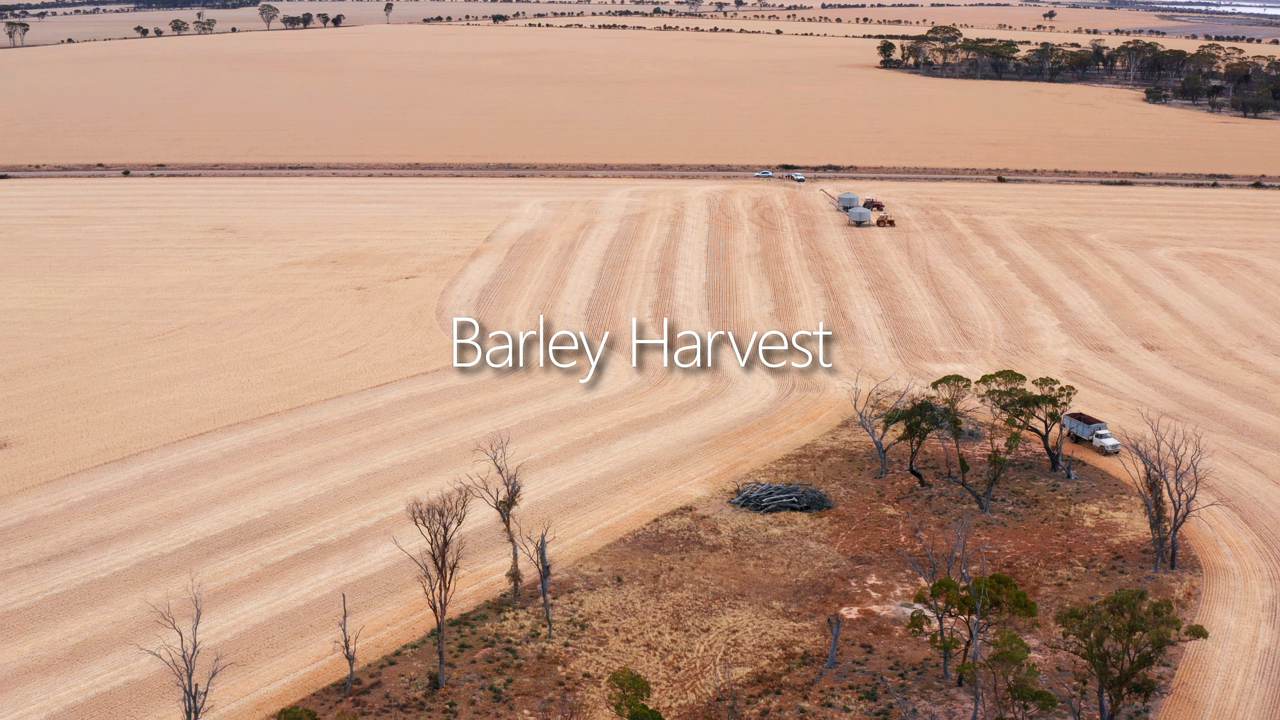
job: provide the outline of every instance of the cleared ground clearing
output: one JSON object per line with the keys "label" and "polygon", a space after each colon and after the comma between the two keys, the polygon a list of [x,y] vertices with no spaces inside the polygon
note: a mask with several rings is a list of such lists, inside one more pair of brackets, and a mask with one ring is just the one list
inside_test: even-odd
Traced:
{"label": "cleared ground clearing", "polygon": [[0,115],[0,156],[6,164],[122,162],[137,163],[222,162],[460,162],[784,163],[1085,170],[1280,173],[1280,152],[1275,123],[1146,105],[1138,92],[1082,86],[927,78],[876,70],[873,40],[522,28],[369,26],[333,32],[256,33],[28,49],[0,54],[0,94],[22,100],[22,111]]}
{"label": "cleared ground clearing", "polygon": [[[1,242],[2,377],[10,395],[1,407],[0,619],[13,652],[0,660],[0,690],[16,717],[151,717],[162,711],[165,681],[130,644],[152,637],[143,601],[175,590],[198,568],[210,592],[209,637],[243,664],[226,678],[223,714],[254,718],[337,676],[330,644],[337,590],[347,589],[368,629],[368,656],[422,633],[427,621],[406,565],[389,543],[407,495],[430,492],[469,467],[468,449],[480,434],[507,428],[529,458],[530,516],[555,515],[566,561],[816,435],[844,409],[838,375],[634,373],[617,357],[593,391],[555,373],[463,374],[445,368],[445,323],[453,313],[474,313],[495,327],[521,327],[544,311],[564,326],[625,331],[629,318],[671,316],[686,327],[798,327],[823,319],[837,331],[837,368],[847,374],[860,366],[922,377],[1003,366],[1059,375],[1081,387],[1081,404],[1123,426],[1146,404],[1204,424],[1216,448],[1222,506],[1192,538],[1207,568],[1202,620],[1214,637],[1190,650],[1167,709],[1171,717],[1271,717],[1280,677],[1276,646],[1280,495],[1277,485],[1280,301],[1270,280],[1280,273],[1274,230],[1280,215],[1271,192],[1172,189],[883,183],[855,189],[889,199],[900,222],[896,231],[851,230],[815,189],[774,182],[294,179],[14,181],[0,187]],[[495,527],[478,515],[464,604],[500,587],[504,567]],[[1211,233],[1187,217],[1219,217]]]}

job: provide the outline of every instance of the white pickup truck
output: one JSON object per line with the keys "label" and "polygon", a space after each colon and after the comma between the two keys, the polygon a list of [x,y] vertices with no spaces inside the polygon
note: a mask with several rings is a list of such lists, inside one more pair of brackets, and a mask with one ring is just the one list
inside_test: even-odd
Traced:
{"label": "white pickup truck", "polygon": [[1121,445],[1110,432],[1105,422],[1081,412],[1072,412],[1064,415],[1062,422],[1072,442],[1090,442],[1097,452],[1108,455],[1120,453]]}

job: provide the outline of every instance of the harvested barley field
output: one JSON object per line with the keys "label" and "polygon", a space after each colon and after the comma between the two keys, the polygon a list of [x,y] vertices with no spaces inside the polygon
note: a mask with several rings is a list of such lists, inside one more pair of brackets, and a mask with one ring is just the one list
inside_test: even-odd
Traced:
{"label": "harvested barley field", "polygon": [[0,54],[0,96],[21,99],[21,112],[0,114],[0,157],[8,167],[44,163],[677,163],[779,163],[887,166],[1280,174],[1280,150],[1274,122],[1151,106],[1136,91],[1065,84],[993,82],[930,78],[875,69],[875,41],[864,39],[636,31],[596,32],[560,28],[407,26],[394,24],[327,31],[255,33],[33,48]]}
{"label": "harvested barley field", "polygon": [[[1080,387],[1079,404],[1123,427],[1148,407],[1203,425],[1216,451],[1216,500],[1191,537],[1206,572],[1199,620],[1213,637],[1188,649],[1164,708],[1167,717],[1273,717],[1280,702],[1280,660],[1276,656],[1280,434],[1276,359],[1280,351],[1280,250],[1273,241],[1280,213],[1272,191],[885,182],[856,188],[891,202],[896,230],[852,229],[815,188],[775,182],[357,179],[132,179],[0,183],[0,346],[5,401],[0,407],[0,617],[9,651],[0,660],[5,718],[152,718],[168,709],[167,680],[133,645],[155,638],[145,602],[178,592],[194,569],[208,590],[207,639],[237,661],[218,696],[219,717],[258,717],[338,676],[331,644],[337,592],[347,591],[366,626],[366,658],[421,635],[429,622],[408,566],[389,540],[412,532],[401,514],[406,497],[431,493],[470,468],[471,445],[490,431],[508,431],[527,462],[526,518],[555,517],[563,564],[821,433],[846,412],[840,382],[859,369],[919,378],[1008,367],[1058,376]],[[491,327],[528,328],[541,312],[559,326],[629,334],[629,319],[670,317],[683,327],[753,330],[824,323],[836,333],[834,372],[668,372],[655,362],[634,370],[618,355],[587,388],[557,371],[461,372],[448,367],[449,318],[472,313]],[[503,552],[491,515],[479,512],[465,530],[470,556],[459,603],[472,606],[503,584]]]}

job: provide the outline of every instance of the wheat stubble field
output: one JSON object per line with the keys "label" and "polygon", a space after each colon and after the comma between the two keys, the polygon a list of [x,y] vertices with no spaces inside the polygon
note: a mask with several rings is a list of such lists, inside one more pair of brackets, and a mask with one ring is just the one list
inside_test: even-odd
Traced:
{"label": "wheat stubble field", "polygon": [[[1277,461],[1280,252],[1273,241],[1280,213],[1270,193],[1235,190],[885,183],[860,189],[893,199],[897,230],[854,230],[811,188],[775,183],[681,181],[344,179],[30,180],[1,187],[0,377],[6,398],[0,406],[0,624],[7,628],[0,678],[4,718],[155,717],[168,707],[165,678],[132,645],[153,639],[145,602],[178,591],[194,570],[208,590],[207,638],[237,660],[220,694],[220,717],[257,717],[334,678],[338,665],[330,646],[337,592],[346,590],[367,627],[367,657],[421,634],[428,621],[408,567],[389,539],[410,532],[400,512],[407,496],[432,492],[469,468],[469,448],[488,431],[508,430],[529,462],[527,517],[554,517],[565,562],[817,435],[845,411],[839,383],[860,367],[922,378],[1007,366],[1060,375],[1081,388],[1081,404],[1123,425],[1149,406],[1201,423],[1217,448],[1217,507],[1191,537],[1207,569],[1200,617],[1214,636],[1187,651],[1165,717],[1268,717],[1275,713],[1280,666],[1273,639],[1280,617]],[[798,327],[824,320],[837,334],[835,373],[670,373],[653,364],[634,371],[616,356],[592,390],[552,371],[465,374],[448,367],[448,319],[473,313],[494,327],[524,327],[543,312],[561,326],[625,332],[630,318],[671,317],[685,327]],[[496,527],[480,513],[467,530],[471,556],[461,600],[470,605],[500,587],[503,569]],[[1215,229],[1187,217],[1220,217]]]}
{"label": "wheat stubble field", "polygon": [[13,98],[18,112],[0,114],[0,165],[126,163],[141,172],[146,164],[431,163],[832,164],[888,167],[1057,169],[1086,171],[1275,174],[1280,164],[1274,123],[1148,105],[1138,91],[1067,84],[992,82],[931,78],[878,70],[875,40],[673,32],[575,30],[562,28],[371,25],[333,31],[261,32],[40,47],[0,54],[0,97]]}

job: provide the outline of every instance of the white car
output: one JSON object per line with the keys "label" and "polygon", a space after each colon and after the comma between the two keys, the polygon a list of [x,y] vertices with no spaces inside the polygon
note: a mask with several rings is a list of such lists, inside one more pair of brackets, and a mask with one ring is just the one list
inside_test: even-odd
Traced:
{"label": "white car", "polygon": [[799,173],[793,173],[788,176],[794,181],[800,183],[806,182],[806,178],[803,174]]}
{"label": "white car", "polygon": [[774,173],[770,170],[761,170],[763,171],[756,172],[754,176],[758,178],[774,178]]}

